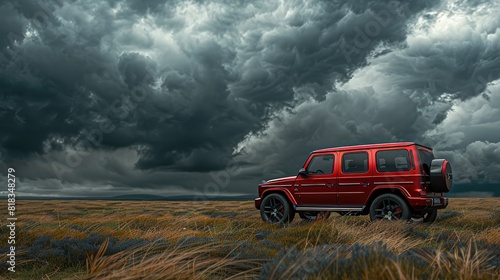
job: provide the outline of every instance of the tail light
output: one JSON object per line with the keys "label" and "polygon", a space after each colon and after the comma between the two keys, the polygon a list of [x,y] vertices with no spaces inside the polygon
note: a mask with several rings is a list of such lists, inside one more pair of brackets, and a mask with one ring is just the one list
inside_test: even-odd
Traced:
{"label": "tail light", "polygon": [[421,176],[421,182],[420,180],[421,190],[419,192],[420,196],[425,196],[427,191],[428,186],[428,182],[426,180],[426,176]]}

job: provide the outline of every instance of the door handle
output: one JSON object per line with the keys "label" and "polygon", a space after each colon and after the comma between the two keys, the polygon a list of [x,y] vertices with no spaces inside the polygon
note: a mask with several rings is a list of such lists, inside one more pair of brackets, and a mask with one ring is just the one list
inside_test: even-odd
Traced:
{"label": "door handle", "polygon": [[330,183],[326,183],[327,188],[328,187],[331,187],[335,184]]}
{"label": "door handle", "polygon": [[365,182],[361,183],[361,185],[365,187],[369,185],[369,182]]}

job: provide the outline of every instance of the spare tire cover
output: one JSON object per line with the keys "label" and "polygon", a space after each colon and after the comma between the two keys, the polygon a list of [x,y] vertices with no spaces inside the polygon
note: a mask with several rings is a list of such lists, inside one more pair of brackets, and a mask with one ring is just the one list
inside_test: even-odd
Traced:
{"label": "spare tire cover", "polygon": [[452,179],[453,177],[452,173],[451,164],[447,160],[443,159],[435,159],[431,161],[430,174],[430,185],[431,191],[436,192],[450,192],[452,185]]}

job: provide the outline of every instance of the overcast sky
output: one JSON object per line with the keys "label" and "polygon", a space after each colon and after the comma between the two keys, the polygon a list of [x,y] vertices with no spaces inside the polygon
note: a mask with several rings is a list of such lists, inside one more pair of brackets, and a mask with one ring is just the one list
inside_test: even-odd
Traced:
{"label": "overcast sky", "polygon": [[7,168],[14,167],[18,178],[17,193],[26,195],[81,196],[145,193],[161,195],[202,194],[254,194],[260,180],[296,174],[311,150],[333,146],[400,141],[413,141],[433,147],[437,156],[451,160],[454,173],[454,191],[483,196],[500,195],[500,5],[498,1],[363,1],[269,1],[139,1],[89,0],[73,1],[49,0],[44,1],[1,1],[0,9],[0,172],[5,190]]}

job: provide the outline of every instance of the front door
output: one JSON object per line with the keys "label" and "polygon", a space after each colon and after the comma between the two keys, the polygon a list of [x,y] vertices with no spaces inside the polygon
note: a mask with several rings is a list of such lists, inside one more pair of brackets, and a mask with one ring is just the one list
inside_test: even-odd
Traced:
{"label": "front door", "polygon": [[337,204],[336,183],[336,170],[334,170],[335,156],[336,153],[323,153],[319,154],[312,154],[305,166],[306,176],[298,175],[294,185],[294,189],[299,205],[308,206],[331,206]]}

